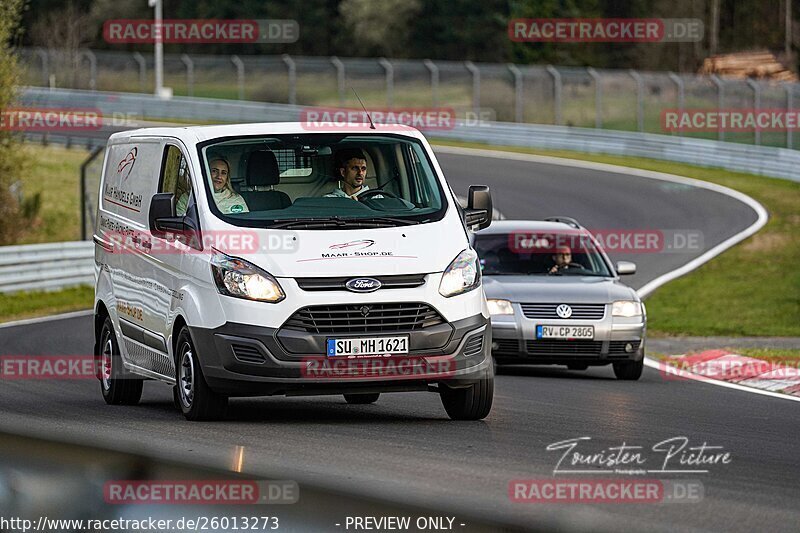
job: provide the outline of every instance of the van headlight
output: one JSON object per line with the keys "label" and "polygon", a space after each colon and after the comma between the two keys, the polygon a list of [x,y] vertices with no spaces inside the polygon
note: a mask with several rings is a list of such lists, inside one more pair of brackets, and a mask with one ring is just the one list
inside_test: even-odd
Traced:
{"label": "van headlight", "polygon": [[445,297],[449,297],[470,291],[480,286],[481,278],[477,253],[471,249],[466,249],[461,252],[450,264],[445,270],[441,279],[439,289],[439,293]]}
{"label": "van headlight", "polygon": [[276,279],[264,270],[242,259],[229,256],[214,249],[210,264],[218,291],[224,295],[258,301],[274,303],[280,302],[285,298],[285,294]]}
{"label": "van headlight", "polygon": [[507,300],[499,299],[487,299],[487,304],[490,315],[513,315],[514,311],[511,302]]}
{"label": "van headlight", "polygon": [[642,307],[640,302],[623,300],[624,301],[615,301],[612,305],[612,316],[621,317],[634,317],[642,315]]}

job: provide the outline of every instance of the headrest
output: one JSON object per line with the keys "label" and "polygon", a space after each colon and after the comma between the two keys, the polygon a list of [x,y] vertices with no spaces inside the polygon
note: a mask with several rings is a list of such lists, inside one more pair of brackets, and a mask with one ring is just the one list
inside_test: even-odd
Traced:
{"label": "headrest", "polygon": [[256,151],[249,154],[247,163],[246,180],[248,186],[262,186],[275,185],[279,183],[280,177],[279,167],[274,153],[270,151]]}

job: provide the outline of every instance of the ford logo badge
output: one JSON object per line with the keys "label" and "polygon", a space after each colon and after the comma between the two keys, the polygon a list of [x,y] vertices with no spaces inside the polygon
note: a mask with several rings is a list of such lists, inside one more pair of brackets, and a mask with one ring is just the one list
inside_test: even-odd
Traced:
{"label": "ford logo badge", "polygon": [[348,290],[361,293],[372,292],[381,288],[382,284],[379,280],[372,278],[355,278],[347,281],[345,285]]}

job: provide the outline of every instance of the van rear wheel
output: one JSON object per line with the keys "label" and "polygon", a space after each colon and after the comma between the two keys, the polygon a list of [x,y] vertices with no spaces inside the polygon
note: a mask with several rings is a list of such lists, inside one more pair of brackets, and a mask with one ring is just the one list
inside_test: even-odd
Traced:
{"label": "van rear wheel", "polygon": [[108,405],[137,405],[141,398],[143,387],[143,379],[137,377],[124,369],[119,347],[110,317],[106,317],[100,333],[100,340],[96,356],[98,365],[97,372],[100,382],[102,395]]}
{"label": "van rear wheel", "polygon": [[176,378],[177,398],[179,406],[186,419],[193,421],[219,420],[225,416],[228,404],[228,397],[214,392],[208,385],[204,377],[188,328],[184,326],[179,334],[176,346]]}
{"label": "van rear wheel", "polygon": [[493,365],[490,365],[486,376],[471,386],[464,388],[450,388],[445,385],[440,385],[439,389],[442,403],[449,417],[454,420],[480,420],[486,417],[491,410],[493,401],[494,381],[494,372]]}
{"label": "van rear wheel", "polygon": [[344,398],[348,404],[355,404],[359,405],[364,404],[371,404],[376,402],[380,398],[380,393],[360,393],[358,394],[344,394]]}

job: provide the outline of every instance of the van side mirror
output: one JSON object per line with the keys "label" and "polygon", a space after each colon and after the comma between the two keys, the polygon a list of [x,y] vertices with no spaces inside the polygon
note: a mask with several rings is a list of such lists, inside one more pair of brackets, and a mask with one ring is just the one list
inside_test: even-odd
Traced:
{"label": "van side mirror", "polygon": [[616,264],[616,268],[617,274],[621,276],[624,275],[631,275],[636,273],[637,267],[635,263],[626,261],[618,261]]}
{"label": "van side mirror", "polygon": [[489,187],[484,185],[471,185],[469,189],[467,207],[464,211],[465,224],[469,227],[476,226],[478,230],[487,228],[491,225],[493,210],[493,203]]}
{"label": "van side mirror", "polygon": [[176,217],[175,196],[173,193],[158,193],[153,196],[151,200],[149,212],[149,224],[151,232],[161,232],[178,229],[174,225],[176,221],[175,219],[182,220],[183,217]]}

